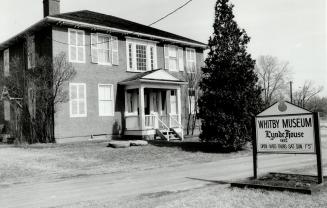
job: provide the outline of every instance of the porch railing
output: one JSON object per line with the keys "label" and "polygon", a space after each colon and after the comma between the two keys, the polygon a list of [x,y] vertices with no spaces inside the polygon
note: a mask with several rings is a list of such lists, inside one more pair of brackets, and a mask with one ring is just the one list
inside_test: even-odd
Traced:
{"label": "porch railing", "polygon": [[180,121],[181,121],[180,115],[173,115],[169,114],[169,127],[172,128],[180,128],[181,130],[181,135],[180,135],[183,141],[184,138],[183,127]]}

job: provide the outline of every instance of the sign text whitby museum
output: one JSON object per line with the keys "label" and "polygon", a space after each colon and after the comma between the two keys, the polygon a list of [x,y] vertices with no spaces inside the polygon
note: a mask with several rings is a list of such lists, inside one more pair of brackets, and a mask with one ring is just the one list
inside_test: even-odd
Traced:
{"label": "sign text whitby museum", "polygon": [[258,152],[274,152],[303,153],[315,153],[314,127],[314,123],[313,114],[302,114],[294,115],[274,116],[264,116],[256,118],[256,128],[258,140],[257,146]]}

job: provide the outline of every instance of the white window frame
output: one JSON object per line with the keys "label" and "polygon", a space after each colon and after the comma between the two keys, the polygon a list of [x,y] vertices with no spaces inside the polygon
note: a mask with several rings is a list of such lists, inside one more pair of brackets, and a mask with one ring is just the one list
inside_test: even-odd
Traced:
{"label": "white window frame", "polygon": [[[115,107],[114,100],[114,88],[113,84],[105,84],[99,83],[98,86],[98,106],[99,116],[102,117],[107,117],[111,116],[110,117],[114,116],[115,109],[113,108]],[[100,109],[100,101],[103,101],[101,100],[100,99],[100,86],[110,86],[111,94],[112,110],[109,114],[101,114]]]}
{"label": "white window frame", "polygon": [[[168,48],[168,65],[169,71],[176,72],[180,71],[179,70],[179,54],[178,47],[173,45],[168,45],[167,50]],[[171,68],[170,65],[170,60],[172,60],[173,58],[176,62],[176,66],[175,69]],[[170,50],[175,50],[176,54],[176,57],[170,56]]]}
{"label": "white window frame", "polygon": [[[85,63],[86,52],[85,51],[85,31],[81,30],[74,29],[68,28],[68,48],[69,58],[69,62],[78,63]],[[82,32],[83,34],[83,42],[82,46],[78,46],[77,44],[78,42],[78,32]],[[71,41],[70,35],[71,37],[71,32],[76,32],[76,43],[73,44],[69,42]],[[72,60],[71,53],[71,47],[76,47],[76,60]],[[83,60],[80,61],[78,55],[78,48],[82,48],[83,50]]]}
{"label": "white window frame", "polygon": [[[188,101],[189,114],[194,115],[196,114],[195,108],[196,104],[196,92],[194,88],[188,88],[188,95],[187,100],[188,98],[187,103]],[[192,94],[189,92],[194,91],[194,95],[190,95]],[[192,104],[192,100],[194,99],[194,101]],[[192,105],[193,103],[193,107]]]}
{"label": "white window frame", "polygon": [[[112,37],[110,35],[99,33],[97,33],[97,47],[98,53],[97,51],[98,59],[98,64],[101,65],[105,65],[112,66],[113,58],[112,41]],[[100,50],[104,50],[99,48],[99,46],[103,45],[101,44],[103,43],[99,41],[99,37],[104,37],[109,39],[108,43],[109,45],[108,53],[110,57],[111,56],[108,61],[109,62],[101,62],[100,59]]]}
{"label": "white window frame", "polygon": [[[86,84],[84,83],[69,83],[69,97],[70,113],[70,117],[73,118],[83,117],[87,117],[87,99],[86,88]],[[78,113],[76,114],[72,114],[72,100],[71,96],[72,94],[71,87],[76,85],[78,90],[79,86],[83,86],[84,88],[84,104],[85,102],[84,109],[85,114],[80,114],[79,111],[79,103],[77,106],[78,110],[77,108]],[[76,99],[80,100],[79,96],[79,92],[77,91],[76,93],[78,98]]]}
{"label": "white window frame", "polygon": [[[186,53],[185,51],[186,57],[186,71],[189,73],[195,73],[197,69],[196,68],[196,50],[192,48],[186,48]],[[192,59],[188,59],[188,54],[189,52],[191,56],[192,53],[194,53],[194,60]],[[193,63],[194,65],[194,70],[195,71],[191,70],[190,63]]]}
{"label": "white window frame", "polygon": [[4,73],[4,77],[6,77],[10,76],[10,53],[9,48],[3,51],[3,57]]}
{"label": "white window frame", "polygon": [[[157,69],[157,48],[156,43],[158,42],[146,40],[135,38],[126,37],[126,43],[127,71],[130,72],[145,72],[145,71],[139,70],[137,70],[136,50],[136,45],[142,45],[146,46],[146,71],[147,71],[151,71]],[[130,67],[130,61],[129,48],[129,44],[133,45],[132,46],[132,67]],[[153,49],[153,69],[151,67],[151,55],[150,50],[151,46]]]}

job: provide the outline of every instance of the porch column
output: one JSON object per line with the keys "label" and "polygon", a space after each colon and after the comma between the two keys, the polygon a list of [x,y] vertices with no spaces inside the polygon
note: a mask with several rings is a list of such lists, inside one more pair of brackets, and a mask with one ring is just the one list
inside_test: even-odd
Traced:
{"label": "porch column", "polygon": [[180,86],[177,90],[177,101],[176,99],[177,103],[177,109],[178,113],[177,111],[178,119],[179,123],[181,123],[181,119],[182,121],[181,116],[182,109],[181,102],[181,89]]}
{"label": "porch column", "polygon": [[145,128],[145,120],[144,103],[144,86],[141,85],[139,88],[139,114],[140,124],[141,130],[144,130]]}
{"label": "porch column", "polygon": [[126,86],[124,90],[125,102],[125,117],[127,115],[128,111],[128,98]]}

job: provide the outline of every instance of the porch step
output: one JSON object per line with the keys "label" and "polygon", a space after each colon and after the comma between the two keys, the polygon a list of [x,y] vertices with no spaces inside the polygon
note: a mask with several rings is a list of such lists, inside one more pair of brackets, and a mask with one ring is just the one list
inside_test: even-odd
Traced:
{"label": "porch step", "polygon": [[166,130],[156,130],[156,134],[155,139],[160,140],[160,139],[167,140],[182,140],[180,136],[174,129],[169,129],[171,130],[167,132]]}

